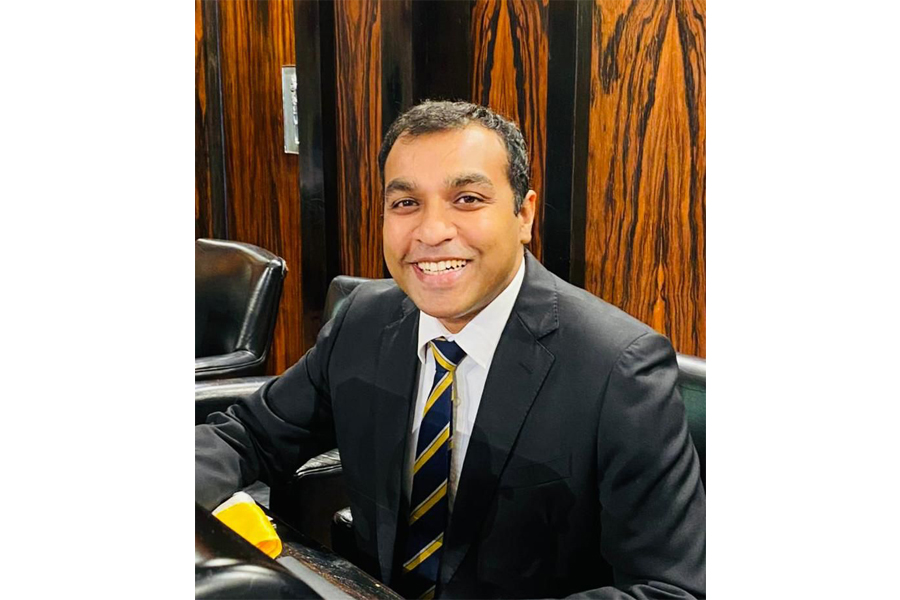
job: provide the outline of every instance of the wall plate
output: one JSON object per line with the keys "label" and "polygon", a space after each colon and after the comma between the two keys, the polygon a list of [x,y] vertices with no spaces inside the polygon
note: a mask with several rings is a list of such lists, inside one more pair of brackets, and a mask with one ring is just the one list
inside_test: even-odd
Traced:
{"label": "wall plate", "polygon": [[296,95],[297,83],[295,65],[283,65],[281,74],[282,86],[283,114],[284,134],[284,152],[290,154],[298,154],[299,144],[298,119],[297,94]]}

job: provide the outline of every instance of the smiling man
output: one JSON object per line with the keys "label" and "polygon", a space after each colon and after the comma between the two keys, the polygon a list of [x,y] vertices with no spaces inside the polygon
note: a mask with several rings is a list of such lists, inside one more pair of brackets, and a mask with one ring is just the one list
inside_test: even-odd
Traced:
{"label": "smiling man", "polygon": [[536,194],[533,190],[514,192],[508,177],[507,152],[502,139],[494,132],[475,123],[465,127],[415,136],[405,133],[395,140],[383,166],[385,185],[384,225],[384,255],[391,275],[422,312],[436,318],[452,333],[457,333],[508,286],[524,261],[523,245],[531,240]]}
{"label": "smiling man", "polygon": [[387,133],[378,159],[384,188],[384,255],[393,280],[361,284],[322,331],[313,350],[249,401],[212,416],[196,433],[196,500],[208,508],[256,479],[278,483],[316,453],[339,446],[351,504],[355,536],[364,567],[407,597],[539,597],[584,593],[595,598],[697,598],[705,596],[705,495],[676,384],[675,354],[667,340],[642,323],[549,273],[522,246],[531,240],[537,194],[528,185],[528,160],[523,137],[515,125],[484,107],[460,102],[424,102],[401,116]]}

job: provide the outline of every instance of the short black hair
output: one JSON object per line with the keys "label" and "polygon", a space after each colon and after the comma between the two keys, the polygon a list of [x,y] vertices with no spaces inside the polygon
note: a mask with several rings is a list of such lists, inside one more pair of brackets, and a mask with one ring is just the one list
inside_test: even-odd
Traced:
{"label": "short black hair", "polygon": [[477,124],[496,133],[505,144],[507,152],[508,171],[507,176],[514,195],[514,212],[518,215],[529,188],[529,161],[525,141],[520,130],[516,124],[486,107],[463,101],[437,101],[427,100],[408,110],[395,120],[384,137],[378,157],[379,171],[384,189],[384,170],[387,157],[398,138],[404,134],[414,137],[427,134],[455,129],[462,129],[471,124]]}

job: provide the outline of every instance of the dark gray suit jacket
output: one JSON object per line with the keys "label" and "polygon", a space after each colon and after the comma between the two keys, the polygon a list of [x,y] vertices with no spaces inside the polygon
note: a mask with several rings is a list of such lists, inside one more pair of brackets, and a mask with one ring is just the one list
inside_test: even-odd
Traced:
{"label": "dark gray suit jacket", "polygon": [[[440,589],[443,597],[502,598],[567,595],[586,590],[596,598],[676,598],[705,596],[705,495],[696,454],[687,431],[684,407],[675,388],[678,374],[674,351],[666,338],[612,306],[552,275],[527,252],[524,282],[493,358],[461,476],[443,551]],[[355,534],[366,568],[390,586],[399,529],[410,509],[400,488],[418,368],[416,351],[418,310],[393,282],[375,281],[358,287],[320,334],[315,348],[249,401],[212,416],[196,432],[196,500],[211,509],[238,488],[257,480],[280,482],[316,453],[338,446],[351,501]]]}

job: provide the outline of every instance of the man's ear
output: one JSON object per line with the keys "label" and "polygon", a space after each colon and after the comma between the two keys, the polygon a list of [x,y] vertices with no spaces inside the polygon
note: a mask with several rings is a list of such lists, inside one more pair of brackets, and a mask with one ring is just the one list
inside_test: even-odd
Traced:
{"label": "man's ear", "polygon": [[534,190],[529,190],[525,196],[518,215],[517,215],[520,220],[520,239],[521,243],[526,244],[530,242],[532,238],[532,227],[535,214],[537,195]]}

